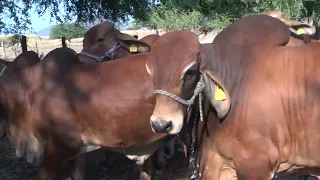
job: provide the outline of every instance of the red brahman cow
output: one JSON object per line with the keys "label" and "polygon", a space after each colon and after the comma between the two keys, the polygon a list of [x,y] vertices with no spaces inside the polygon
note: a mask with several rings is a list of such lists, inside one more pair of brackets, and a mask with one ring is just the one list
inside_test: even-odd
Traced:
{"label": "red brahman cow", "polygon": [[285,17],[285,15],[280,11],[264,11],[266,12],[262,12],[261,15],[267,15],[278,19],[285,23],[288,27],[289,26],[290,31],[298,35],[305,34],[310,36],[314,36],[316,32],[316,28],[308,24],[300,22],[300,21],[291,20]]}
{"label": "red brahman cow", "polygon": [[[36,52],[32,51],[22,52],[14,61],[6,61],[1,59],[0,62],[1,69],[0,71],[0,78],[4,78],[2,77],[1,76],[3,75],[4,71],[6,71],[8,66],[10,65],[11,68],[10,69],[15,72],[19,71],[21,69],[27,68],[33,66],[39,62],[40,62],[40,60]],[[7,129],[7,118],[9,117],[4,116],[5,113],[3,108],[0,107],[0,138],[1,140],[4,136],[5,137]]]}
{"label": "red brahman cow", "polygon": [[317,40],[313,39],[311,39],[315,36],[316,32],[316,28],[308,24],[286,18],[282,12],[280,11],[265,11],[267,12],[262,12],[261,15],[267,15],[278,19],[285,23],[289,28],[291,32],[291,36],[289,43],[288,42],[287,46],[295,46],[311,42],[318,42]]}
{"label": "red brahman cow", "polygon": [[[295,47],[286,46],[290,38],[290,32],[286,25],[277,19],[264,15],[243,17],[220,32],[214,40],[209,53],[202,52],[197,36],[193,33],[185,31],[176,31],[165,34],[155,42],[150,52],[152,56],[146,64],[147,69],[153,80],[155,88],[156,100],[155,109],[150,119],[153,132],[174,134],[179,133],[185,122],[189,121],[187,114],[200,112],[202,121],[198,122],[198,144],[197,159],[199,166],[199,179],[215,180],[232,178],[256,180],[270,180],[281,171],[299,168],[313,168],[318,171],[320,166],[319,145],[318,127],[320,127],[320,69],[320,43],[310,43]],[[160,47],[166,52],[166,56],[161,56]]]}
{"label": "red brahman cow", "polygon": [[[161,36],[157,35],[149,35],[139,40],[129,35],[122,33],[118,30],[114,28],[114,24],[108,21],[104,21],[89,29],[86,33],[83,40],[83,50],[79,54],[79,58],[81,62],[88,63],[95,63],[112,60],[142,52],[146,52],[150,50],[150,46]],[[170,141],[168,153],[166,154],[164,153],[164,149],[160,148],[153,156],[157,156],[156,161],[157,167],[163,168],[165,165],[165,163],[163,155],[165,155],[169,158],[173,155],[174,147],[173,149],[174,144],[170,143]],[[104,161],[103,163],[107,163],[109,164],[118,159],[112,156],[108,153],[106,153],[106,157],[108,161]],[[148,168],[147,166],[144,168]]]}
{"label": "red brahman cow", "polygon": [[150,50],[150,46],[147,44],[138,40],[130,35],[122,33],[114,27],[114,24],[108,21],[103,21],[88,30],[85,34],[83,41],[83,50],[78,54],[85,55],[83,56],[79,56],[81,62],[88,63],[95,63],[112,60],[119,58],[125,57],[136,53],[147,52]]}
{"label": "red brahman cow", "polygon": [[[19,76],[15,76],[15,81],[19,81],[19,77],[20,71],[23,71],[23,69],[32,67],[33,66],[40,62],[40,58],[36,52],[32,51],[28,51],[20,54],[13,62],[9,61],[3,61],[1,65],[1,72],[0,76],[2,82],[8,81],[3,77],[1,77],[1,76],[6,70],[6,74],[14,74]],[[2,138],[6,136],[6,132],[8,131],[7,121],[8,117],[6,112],[1,106],[0,109],[0,115],[1,113],[0,119],[0,138]],[[76,160],[72,162],[73,164],[73,168],[72,170],[73,176],[82,175],[82,171],[84,167],[84,163],[85,163],[83,158],[77,158]],[[32,163],[36,160],[39,160],[41,153],[39,151],[36,153],[27,154],[27,162]],[[18,156],[22,156],[24,154],[18,152],[20,151],[16,151]],[[25,82],[21,79],[22,83],[24,83]]]}
{"label": "red brahman cow", "polygon": [[[104,21],[89,29],[85,35],[83,42],[83,50],[79,53],[79,57],[81,62],[90,63],[96,63],[111,60],[113,60],[135,54],[141,52],[146,52],[150,50],[150,46],[161,36],[154,34],[148,35],[138,40],[129,35],[122,33],[114,28],[114,24],[108,21]],[[165,148],[167,148],[166,154],[162,148],[157,151],[157,163],[159,167],[163,167],[165,163],[163,157],[163,153],[167,158],[171,158],[174,152],[174,140],[173,140],[165,144]],[[112,162],[114,158],[109,156],[108,161]],[[137,45],[139,45],[139,49],[138,50]]]}
{"label": "red brahman cow", "polygon": [[[10,66],[4,73],[5,81],[0,78],[0,104],[6,111],[9,121],[9,130],[8,134],[11,143],[16,147],[19,156],[26,155],[40,163],[38,179],[43,180],[53,179],[59,168],[68,161],[84,153],[98,149],[102,147],[123,153],[135,160],[140,164],[161,146],[165,140],[172,137],[165,134],[157,134],[151,131],[149,120],[154,108],[155,98],[152,92],[154,88],[149,75],[145,68],[146,60],[151,57],[151,53],[143,53],[112,61],[95,64],[86,64],[80,63],[75,53],[67,48],[59,48],[47,54],[40,63],[30,68],[24,69],[18,74],[10,73]],[[85,177],[77,177],[74,179],[85,179]],[[167,51],[162,53],[166,55]]]}

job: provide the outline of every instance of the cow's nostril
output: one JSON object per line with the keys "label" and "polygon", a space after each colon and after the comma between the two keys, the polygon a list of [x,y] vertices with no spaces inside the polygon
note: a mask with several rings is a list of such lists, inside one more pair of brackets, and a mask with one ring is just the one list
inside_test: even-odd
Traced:
{"label": "cow's nostril", "polygon": [[172,123],[171,121],[159,120],[155,120],[157,121],[152,121],[152,128],[153,128],[155,132],[160,133],[168,133],[172,128]]}
{"label": "cow's nostril", "polygon": [[167,122],[163,125],[166,127],[164,127],[166,131],[166,133],[170,131],[171,130],[172,122],[170,121]]}

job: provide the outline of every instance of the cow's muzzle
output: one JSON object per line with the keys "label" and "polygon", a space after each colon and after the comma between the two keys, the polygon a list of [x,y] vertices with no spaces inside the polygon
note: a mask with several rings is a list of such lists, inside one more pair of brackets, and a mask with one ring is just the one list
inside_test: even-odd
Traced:
{"label": "cow's muzzle", "polygon": [[158,120],[154,120],[156,121],[152,121],[151,124],[151,125],[153,129],[156,133],[168,133],[172,128],[172,122],[170,121]]}

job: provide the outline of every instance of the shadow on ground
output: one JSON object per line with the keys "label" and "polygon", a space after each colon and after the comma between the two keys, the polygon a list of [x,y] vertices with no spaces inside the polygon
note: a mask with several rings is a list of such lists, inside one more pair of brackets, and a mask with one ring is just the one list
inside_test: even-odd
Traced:
{"label": "shadow on ground", "polygon": [[[10,146],[7,139],[2,139],[4,140],[0,140],[0,180],[36,180],[37,168],[33,166],[28,163],[23,159],[16,157],[14,149]],[[132,161],[127,160],[125,165],[121,164],[114,166],[114,164],[110,164],[105,166],[99,166],[99,162],[103,157],[103,152],[99,151],[88,153],[89,158],[88,167],[88,180],[136,180],[139,175],[137,168]],[[163,180],[177,180],[188,179],[186,175],[187,169],[187,162],[184,158],[183,154],[176,152],[173,159],[169,160],[167,164],[166,170],[164,172],[164,176]],[[316,180],[316,178],[306,177],[296,177],[293,175],[285,175],[277,179],[280,180]],[[58,180],[63,180],[68,178],[69,171],[67,169],[63,169],[59,175]],[[124,159],[121,154],[115,154],[123,163]]]}

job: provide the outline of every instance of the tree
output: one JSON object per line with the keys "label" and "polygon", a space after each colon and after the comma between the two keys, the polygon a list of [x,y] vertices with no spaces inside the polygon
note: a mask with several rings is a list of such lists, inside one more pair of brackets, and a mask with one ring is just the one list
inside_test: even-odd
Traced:
{"label": "tree", "polygon": [[62,37],[66,37],[66,39],[78,38],[83,37],[87,30],[85,27],[77,24],[61,24],[54,26],[51,30],[50,34],[50,38],[53,39],[59,39]]}
{"label": "tree", "polygon": [[[19,0],[0,0],[0,32],[9,33],[20,34],[20,33],[30,29],[29,25],[31,24],[30,19],[30,13],[37,13],[41,17],[45,12],[49,11],[52,18],[55,18],[58,22],[63,23],[70,21],[72,18],[76,17],[78,22],[94,21],[98,17],[102,17],[105,19],[111,20],[115,22],[120,21],[127,21],[130,16],[140,19],[144,19],[146,13],[150,8],[153,0],[124,0],[120,1],[108,0],[100,1],[102,0],[83,0],[79,1],[71,0]],[[30,12],[32,6],[37,12]],[[64,13],[61,12],[63,8]]]}
{"label": "tree", "polygon": [[19,34],[21,32],[28,29],[28,25],[31,23],[29,18],[29,14],[30,4],[18,5],[18,3],[14,0],[7,0],[3,1],[4,0],[0,1],[0,32],[9,33]]}
{"label": "tree", "polygon": [[[320,17],[320,0],[123,0],[119,1],[109,0],[83,0],[79,1],[73,0],[22,0],[17,3],[16,0],[7,0],[5,1],[0,1],[0,32],[20,32],[28,28],[30,22],[29,18],[30,8],[34,7],[39,15],[43,15],[43,13],[47,11],[51,12],[52,18],[56,18],[61,23],[70,21],[72,17],[76,17],[78,22],[94,21],[96,17],[100,17],[117,22],[121,21],[126,22],[130,16],[150,26],[172,29],[180,28],[187,29],[193,28],[208,29],[224,26],[233,21],[246,15],[255,14],[268,10],[282,10],[288,18],[299,19],[302,17],[308,17],[315,19]],[[171,23],[180,23],[179,27]],[[8,17],[11,21],[4,20]],[[61,9],[65,9],[63,15]],[[170,24],[164,22],[170,20]],[[159,19],[159,23],[155,22]]]}
{"label": "tree", "polygon": [[244,16],[256,14],[269,10],[281,10],[288,18],[295,19],[299,19],[305,16],[311,17],[314,19],[320,16],[320,1],[310,0],[222,0],[162,0],[160,4],[151,11],[148,15],[148,20],[143,23],[149,26],[169,30],[178,29],[182,29],[206,31],[224,27],[228,24]]}

